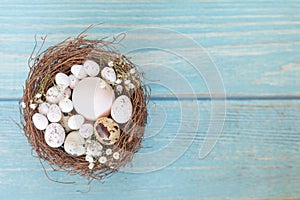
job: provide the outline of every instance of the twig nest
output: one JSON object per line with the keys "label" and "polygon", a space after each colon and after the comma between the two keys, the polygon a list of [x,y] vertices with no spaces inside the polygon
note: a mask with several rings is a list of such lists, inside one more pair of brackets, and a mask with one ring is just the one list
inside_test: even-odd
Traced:
{"label": "twig nest", "polygon": [[88,120],[95,121],[99,117],[107,116],[110,114],[110,110],[113,102],[115,98],[114,92],[110,85],[106,83],[101,79],[97,77],[90,77],[82,80],[77,84],[73,91],[72,98],[74,107],[76,111],[82,115]]}
{"label": "twig nest", "polygon": [[64,148],[66,152],[73,156],[80,156],[85,154],[85,139],[80,136],[78,131],[73,131],[68,134],[64,143]]}
{"label": "twig nest", "polygon": [[35,113],[32,117],[32,120],[35,126],[38,130],[45,130],[48,125],[48,119],[43,115],[39,113]]}
{"label": "twig nest", "polygon": [[108,145],[112,145],[118,141],[120,136],[120,129],[117,123],[112,120],[112,119],[105,117],[101,117],[95,122],[94,127],[94,132],[97,140],[103,144]]}
{"label": "twig nest", "polygon": [[125,95],[122,95],[118,97],[114,102],[111,109],[111,115],[114,120],[118,123],[122,123],[121,124],[125,123],[130,119],[132,114],[132,110],[133,110],[131,101],[129,97]]}
{"label": "twig nest", "polygon": [[45,131],[45,135],[44,135],[46,143],[51,147],[54,148],[60,147],[64,142],[65,138],[65,131],[63,127],[60,124],[56,123],[52,123],[48,125]]}
{"label": "twig nest", "polygon": [[82,35],[73,40],[65,41],[48,49],[30,61],[32,65],[27,79],[20,109],[23,119],[23,129],[28,140],[36,152],[38,157],[46,161],[51,165],[72,173],[76,173],[91,178],[102,179],[118,170],[123,166],[130,162],[135,153],[140,149],[144,132],[147,116],[146,104],[147,100],[146,88],[141,81],[142,76],[135,65],[125,56],[116,50],[112,43],[101,40],[87,40]]}

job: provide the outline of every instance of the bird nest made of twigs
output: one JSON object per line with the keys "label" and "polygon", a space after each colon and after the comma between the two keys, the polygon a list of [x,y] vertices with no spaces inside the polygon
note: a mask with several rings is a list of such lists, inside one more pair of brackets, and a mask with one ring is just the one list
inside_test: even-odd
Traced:
{"label": "bird nest made of twigs", "polygon": [[26,82],[23,96],[20,105],[22,124],[25,135],[39,158],[60,169],[97,179],[102,179],[118,170],[130,162],[135,153],[140,149],[147,117],[147,106],[148,94],[142,79],[142,75],[134,64],[114,47],[114,43],[101,40],[89,40],[82,34],[74,39],[68,39],[43,51],[30,60],[30,70]]}

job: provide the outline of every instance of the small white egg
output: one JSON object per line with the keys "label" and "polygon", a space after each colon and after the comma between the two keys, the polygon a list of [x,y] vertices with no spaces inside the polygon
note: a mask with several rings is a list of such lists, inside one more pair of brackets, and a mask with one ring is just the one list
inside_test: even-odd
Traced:
{"label": "small white egg", "polygon": [[50,104],[45,102],[43,103],[41,103],[38,108],[38,111],[40,114],[47,115],[47,114],[49,110]]}
{"label": "small white egg", "polygon": [[68,121],[70,117],[71,116],[66,116],[62,115],[62,117],[60,121],[59,122],[65,130],[65,132],[69,132],[73,129],[69,129],[71,128],[68,126]]}
{"label": "small white egg", "polygon": [[86,123],[82,125],[79,130],[79,134],[84,138],[87,138],[91,136],[91,134],[92,136],[94,131],[93,129],[93,125],[91,124]]}
{"label": "small white egg", "polygon": [[85,154],[85,139],[80,136],[78,131],[72,131],[74,132],[70,132],[67,136],[64,144],[64,148],[67,153],[73,156],[80,156],[84,154]]}
{"label": "small white egg", "polygon": [[48,125],[48,119],[43,115],[39,113],[35,113],[32,117],[32,120],[35,126],[38,130],[45,130]]}
{"label": "small white egg", "polygon": [[88,60],[84,62],[83,67],[85,71],[89,76],[94,77],[98,75],[100,71],[100,67],[96,62],[91,60]]}
{"label": "small white egg", "polygon": [[64,98],[64,89],[59,86],[54,86],[52,87],[51,87],[47,90],[46,95],[46,101],[49,103],[55,104],[57,103]]}
{"label": "small white egg", "polygon": [[73,109],[73,104],[71,100],[69,99],[64,99],[59,102],[59,106],[62,112],[67,113],[72,111]]}
{"label": "small white egg", "polygon": [[69,98],[71,97],[71,93],[72,93],[71,89],[69,87],[65,89],[64,92],[64,98],[68,99]]}
{"label": "small white egg", "polygon": [[51,147],[55,148],[59,147],[64,143],[65,137],[65,131],[63,127],[60,124],[56,123],[52,123],[48,125],[45,131],[44,137],[47,144]]}
{"label": "small white egg", "polygon": [[103,78],[108,81],[112,83],[114,83],[116,80],[116,74],[113,68],[108,67],[104,67],[101,72],[101,74],[102,78]]}
{"label": "small white egg", "polygon": [[76,85],[79,81],[79,79],[77,79],[72,73],[70,76],[69,74],[70,82],[70,88],[73,89],[74,89]]}
{"label": "small white egg", "polygon": [[82,79],[86,77],[87,77],[87,73],[85,71],[83,67],[83,65],[74,65],[71,67],[71,71],[74,76],[78,79]]}
{"label": "small white egg", "polygon": [[47,114],[47,117],[50,122],[59,122],[61,120],[62,116],[61,110],[60,109],[58,105],[54,104],[52,104],[49,108],[49,110]]}
{"label": "small white egg", "polygon": [[83,124],[85,120],[83,116],[79,115],[74,115],[70,117],[68,121],[68,126],[73,130],[78,130]]}
{"label": "small white egg", "polygon": [[122,95],[115,99],[115,100],[112,106],[111,111],[111,115],[114,120],[118,123],[126,123],[131,117],[133,109],[131,101],[129,97],[125,95]]}
{"label": "small white egg", "polygon": [[56,84],[60,86],[64,89],[68,87],[69,87],[70,83],[70,79],[69,76],[68,76],[64,73],[57,73],[55,77],[55,80]]}

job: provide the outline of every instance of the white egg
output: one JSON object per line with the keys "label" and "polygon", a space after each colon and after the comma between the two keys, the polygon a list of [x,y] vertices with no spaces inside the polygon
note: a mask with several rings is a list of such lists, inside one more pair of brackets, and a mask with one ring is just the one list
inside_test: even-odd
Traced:
{"label": "white egg", "polygon": [[80,156],[84,154],[85,154],[85,142],[84,138],[83,138],[79,135],[78,131],[72,131],[74,132],[70,132],[67,136],[64,144],[64,148],[67,153],[73,156]]}
{"label": "white egg", "polygon": [[68,99],[69,98],[71,97],[71,93],[72,93],[71,89],[69,87],[65,89],[64,92],[64,98]]}
{"label": "white egg", "polygon": [[59,106],[62,112],[67,113],[72,111],[73,109],[73,104],[71,100],[69,99],[64,99],[59,102]]}
{"label": "white egg", "polygon": [[103,78],[108,81],[112,83],[114,83],[116,80],[116,74],[113,68],[108,67],[104,67],[101,72],[101,74],[102,78]]}
{"label": "white egg", "polygon": [[[74,107],[77,112],[82,115],[88,120],[94,121],[98,118],[103,116],[107,116],[110,114],[110,110],[115,97],[113,89],[109,85],[105,83],[105,81],[97,77],[89,77],[80,81],[73,90],[72,99]],[[104,86],[103,88],[103,84],[105,84]]]}
{"label": "white egg", "polygon": [[94,131],[93,129],[93,125],[91,124],[85,123],[87,124],[84,124],[80,127],[79,132],[79,133],[83,138],[87,138],[91,136],[91,134],[92,136]]}
{"label": "white egg", "polygon": [[125,95],[120,95],[122,96],[117,97],[112,106],[111,111],[111,115],[114,120],[118,123],[126,123],[131,117],[133,109],[131,101],[129,97]]}
{"label": "white egg", "polygon": [[69,87],[70,83],[70,79],[69,76],[65,75],[67,74],[61,73],[57,73],[55,77],[55,80],[56,84],[60,86],[64,89],[68,87]]}
{"label": "white egg", "polygon": [[47,117],[50,122],[59,122],[61,120],[62,116],[61,110],[60,109],[58,105],[54,104],[52,104],[49,108],[49,110],[47,114]]}
{"label": "white egg", "polygon": [[88,60],[84,62],[83,66],[85,71],[89,76],[94,77],[98,75],[100,71],[100,67],[96,62],[91,60]]}
{"label": "white egg", "polygon": [[83,67],[83,65],[74,65],[71,67],[71,71],[74,76],[78,79],[82,79],[86,77],[87,77],[87,73],[85,71]]}
{"label": "white egg", "polygon": [[46,101],[49,103],[55,104],[57,103],[64,98],[64,89],[59,86],[54,86],[52,87],[51,87],[47,90],[46,95]]}
{"label": "white egg", "polygon": [[43,102],[45,103],[41,103],[38,108],[38,112],[41,114],[46,115],[48,113],[50,105],[49,103]]}
{"label": "white egg", "polygon": [[65,131],[63,127],[60,124],[56,123],[52,123],[48,125],[45,131],[44,137],[47,144],[51,147],[55,148],[59,147],[64,143],[65,137]]}
{"label": "white egg", "polygon": [[76,85],[79,81],[79,79],[77,79],[72,73],[70,76],[69,74],[70,82],[70,88],[73,89],[74,89]]}
{"label": "white egg", "polygon": [[68,121],[68,125],[70,128],[70,129],[74,130],[78,130],[83,124],[85,120],[83,116],[79,115],[74,115],[70,117]]}
{"label": "white egg", "polygon": [[39,113],[35,113],[32,117],[32,120],[35,126],[38,130],[45,130],[48,125],[48,119],[43,115]]}

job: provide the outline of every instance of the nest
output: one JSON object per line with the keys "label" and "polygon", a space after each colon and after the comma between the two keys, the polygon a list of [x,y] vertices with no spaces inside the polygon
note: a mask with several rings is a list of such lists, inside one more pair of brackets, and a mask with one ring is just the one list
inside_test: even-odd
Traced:
{"label": "nest", "polygon": [[[71,66],[78,64],[82,64],[85,60],[90,59],[98,63],[100,67],[109,60],[114,61],[117,67],[115,70],[121,70],[122,73],[128,73],[130,69],[137,68],[127,57],[123,55],[114,47],[115,41],[109,42],[102,40],[92,40],[86,39],[86,35],[81,34],[74,39],[68,39],[37,54],[34,58],[30,57],[30,70],[25,85],[22,101],[25,105],[21,110],[21,121],[24,133],[36,154],[38,158],[47,162],[56,169],[65,170],[70,173],[74,173],[96,179],[102,179],[111,174],[117,171],[131,161],[135,153],[140,150],[147,117],[147,110],[146,106],[148,99],[148,95],[146,87],[142,81],[142,73],[138,72],[137,87],[133,90],[125,90],[121,93],[129,96],[132,103],[133,111],[130,120],[124,124],[119,124],[121,132],[119,140],[111,147],[113,150],[117,149],[120,154],[119,160],[112,166],[96,163],[92,169],[89,168],[89,162],[87,162],[84,155],[80,156],[73,156],[67,153],[62,147],[58,148],[53,148],[47,145],[44,138],[44,131],[38,130],[34,125],[32,119],[33,114],[38,111],[30,108],[30,104],[37,93],[45,93],[53,84],[55,75],[59,72],[69,75]],[[123,80],[122,84],[125,84]]]}

